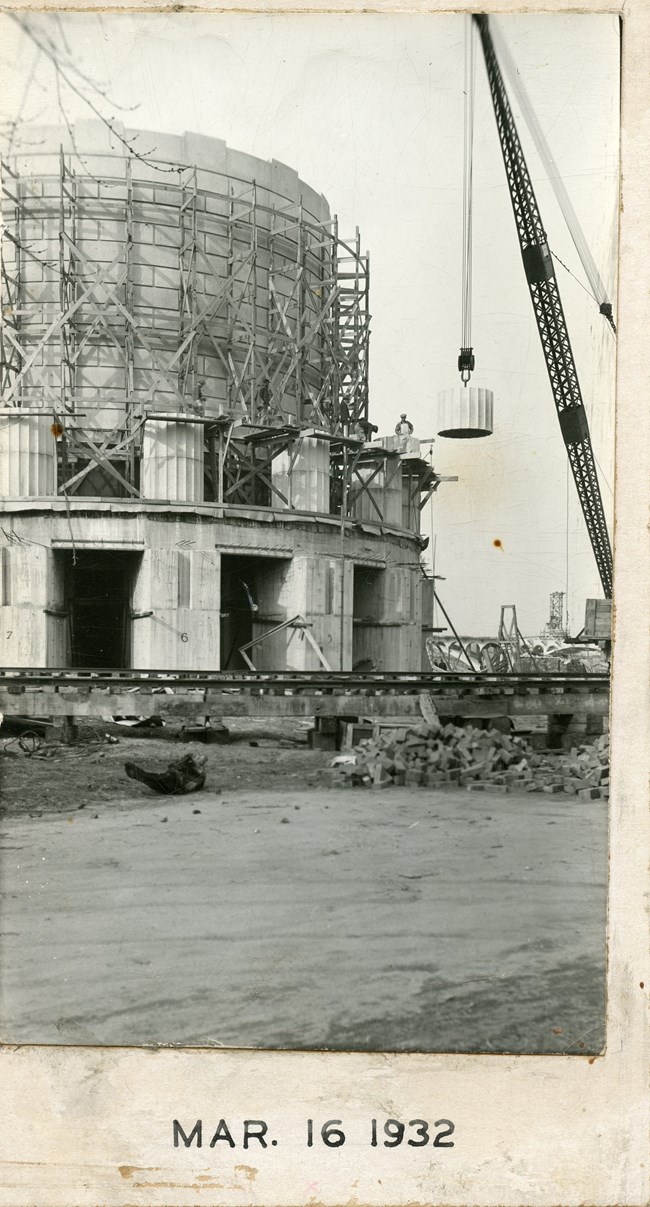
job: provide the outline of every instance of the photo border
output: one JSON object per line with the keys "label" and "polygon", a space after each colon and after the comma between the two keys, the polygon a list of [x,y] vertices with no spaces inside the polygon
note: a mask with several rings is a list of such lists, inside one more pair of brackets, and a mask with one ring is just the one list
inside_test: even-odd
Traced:
{"label": "photo border", "polygon": [[[615,593],[612,695],[607,1040],[605,1052],[597,1057],[288,1052],[237,1049],[129,1048],[14,1045],[0,1049],[0,1089],[4,1115],[0,1148],[0,1207],[183,1207],[199,1203],[208,1207],[284,1207],[300,1203],[381,1207],[444,1204],[635,1207],[649,1203],[650,1060],[647,872],[650,855],[648,796],[650,657],[646,637],[650,598],[647,514],[649,469],[650,293],[648,211],[650,196],[650,3],[646,0],[594,0],[580,4],[551,0],[522,5],[510,0],[482,0],[480,10],[490,13],[610,13],[622,19],[622,101],[615,505]],[[2,12],[123,12],[326,13],[468,13],[478,5],[444,0],[289,4],[274,0],[161,4],[131,3],[100,4],[45,0],[33,3],[4,3]],[[173,1120],[192,1123],[200,1117],[213,1132],[220,1120],[264,1119],[278,1139],[277,1148],[202,1148],[173,1147]],[[454,1120],[455,1148],[369,1148],[369,1120],[383,1116]],[[348,1140],[341,1148],[306,1147],[306,1120],[312,1118],[317,1133],[325,1120],[342,1119]]]}

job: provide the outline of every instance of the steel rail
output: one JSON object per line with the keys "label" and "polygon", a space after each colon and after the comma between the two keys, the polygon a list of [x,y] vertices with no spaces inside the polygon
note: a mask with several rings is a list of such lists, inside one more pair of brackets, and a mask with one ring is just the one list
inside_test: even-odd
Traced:
{"label": "steel rail", "polygon": [[402,693],[437,690],[513,690],[517,691],[590,689],[606,691],[609,687],[609,675],[600,673],[514,672],[373,672],[369,673],[313,671],[299,672],[254,672],[84,669],[76,668],[0,668],[0,683],[9,689],[47,686],[55,689],[76,686],[91,688],[140,687],[151,688],[169,687],[179,689],[197,688],[232,691],[314,691],[340,694],[351,690],[382,693]]}

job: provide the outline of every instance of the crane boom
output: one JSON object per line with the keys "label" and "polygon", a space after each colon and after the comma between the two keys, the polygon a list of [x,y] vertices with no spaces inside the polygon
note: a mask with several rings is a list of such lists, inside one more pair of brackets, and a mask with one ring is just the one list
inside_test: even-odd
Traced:
{"label": "crane boom", "polygon": [[523,263],[562,434],[605,596],[611,599],[613,572],[611,547],[594,458],[587,417],[582,397],[552,257],[500,69],[486,15],[473,15],[480,35]]}

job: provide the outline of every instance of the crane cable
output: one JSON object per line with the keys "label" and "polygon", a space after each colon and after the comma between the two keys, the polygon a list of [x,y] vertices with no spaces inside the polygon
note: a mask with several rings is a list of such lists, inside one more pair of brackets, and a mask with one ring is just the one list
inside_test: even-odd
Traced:
{"label": "crane cable", "polygon": [[554,157],[533,108],[530,98],[503,38],[494,21],[492,21],[492,33],[500,61],[507,75],[510,86],[523,115],[558,202],[594,297],[600,310],[609,323],[615,335],[616,331],[612,305],[579,221]]}
{"label": "crane cable", "polygon": [[458,366],[463,384],[467,385],[475,363],[471,342],[472,292],[472,214],[474,105],[475,83],[475,40],[473,19],[469,15],[466,20],[465,36],[464,91],[464,149],[463,172],[463,234],[461,347]]}

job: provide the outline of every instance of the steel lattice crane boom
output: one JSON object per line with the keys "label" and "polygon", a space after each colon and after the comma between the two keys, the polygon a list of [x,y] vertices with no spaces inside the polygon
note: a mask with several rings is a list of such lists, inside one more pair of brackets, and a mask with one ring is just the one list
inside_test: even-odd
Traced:
{"label": "steel lattice crane boom", "polygon": [[475,15],[484,55],[509,189],[525,271],[561,429],[606,599],[612,596],[612,552],[593,453],[587,417],[583,402],[551,253],[501,73],[486,15]]}

